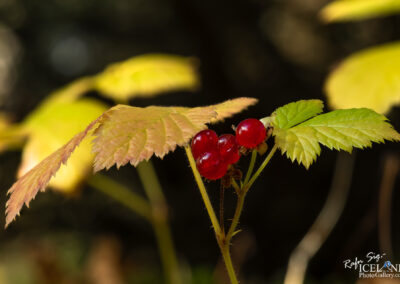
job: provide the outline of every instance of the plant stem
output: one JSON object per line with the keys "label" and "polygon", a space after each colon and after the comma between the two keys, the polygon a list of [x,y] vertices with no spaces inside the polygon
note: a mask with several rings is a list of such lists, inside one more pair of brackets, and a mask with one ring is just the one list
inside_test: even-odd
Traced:
{"label": "plant stem", "polygon": [[242,186],[239,187],[237,183],[232,179],[232,185],[238,195],[237,203],[233,219],[226,235],[221,229],[210,201],[202,179],[197,169],[191,150],[188,146],[185,148],[187,156],[202,197],[215,232],[217,240],[219,246],[224,260],[228,275],[232,284],[239,284],[233,265],[230,252],[230,246],[232,237],[235,235],[237,226],[242,212],[246,194],[259,175],[269,162],[278,148],[275,144],[266,158],[253,176],[250,178],[256,159],[257,151],[253,151],[249,169],[246,175],[245,181]]}
{"label": "plant stem", "polygon": [[[155,206],[152,202],[163,200],[162,192],[157,192],[157,189],[150,189],[149,199],[151,198],[150,203],[142,197],[133,192],[126,187],[104,175],[98,174],[88,179],[88,184],[114,199],[127,207],[150,222],[153,227],[160,251],[160,255],[165,275],[166,275],[167,283],[173,284],[181,282],[178,266],[178,262],[176,258],[170,231],[167,221],[165,211],[165,202],[163,206]],[[142,177],[147,181],[146,186],[151,186],[153,182],[149,182],[150,178],[154,178],[159,187],[159,185],[154,172],[147,175],[147,169],[141,165],[142,170],[147,177]],[[152,172],[151,168],[148,172]]]}
{"label": "plant stem", "polygon": [[196,167],[196,164],[192,154],[191,149],[187,146],[186,145],[185,149],[188,159],[194,175],[196,181],[201,195],[207,211],[213,227],[218,240],[220,238],[221,234],[221,229],[215,213],[211,203],[205,187],[201,177]]}
{"label": "plant stem", "polygon": [[239,282],[237,279],[237,278],[233,265],[230,252],[229,245],[222,246],[222,248],[220,244],[221,250],[221,251],[225,264],[229,278],[231,282],[231,284],[238,284]]}
{"label": "plant stem", "polygon": [[227,234],[226,237],[226,245],[229,246],[230,244],[230,242],[235,232],[237,226],[239,222],[240,217],[242,212],[246,194],[247,193],[242,190],[241,190],[238,196],[237,203],[235,211],[234,216],[233,218]]}
{"label": "plant stem", "polygon": [[163,267],[165,275],[166,275],[167,283],[173,284],[178,283],[182,283],[180,272],[171,234],[170,229],[165,219],[164,221],[158,220],[154,220],[152,223],[157,241],[159,247],[161,260]]}
{"label": "plant stem", "polygon": [[150,222],[152,220],[151,209],[150,204],[143,198],[137,194],[133,192],[126,187],[119,183],[104,175],[100,174],[95,174],[97,175],[92,176],[87,180],[88,184],[129,208],[130,209]]}
{"label": "plant stem", "polygon": [[233,187],[235,190],[236,194],[239,194],[240,190],[240,187],[239,186],[233,178],[232,177],[231,183]]}
{"label": "plant stem", "polygon": [[220,187],[220,205],[219,203],[220,217],[219,215],[220,219],[219,220],[222,232],[223,235],[225,233],[224,216],[224,203],[225,187],[224,187],[221,182]]}
{"label": "plant stem", "polygon": [[249,166],[249,167],[244,180],[244,184],[247,184],[250,178],[253,171],[257,156],[258,153],[256,149],[255,148],[252,152],[251,160]]}
{"label": "plant stem", "polygon": [[386,252],[386,254],[389,258],[393,258],[393,253],[391,235],[391,215],[393,192],[400,165],[399,160],[397,156],[392,154],[386,157],[384,163],[384,167],[381,181],[379,198],[378,215],[378,236],[380,248],[382,252]]}
{"label": "plant stem", "polygon": [[164,271],[168,283],[173,284],[179,284],[181,281],[178,263],[168,223],[167,210],[167,206],[165,198],[162,192],[161,186],[153,166],[151,162],[142,161],[137,167],[138,173],[143,185],[145,192],[149,199],[152,211],[152,222],[160,252]]}
{"label": "plant stem", "polygon": [[351,184],[354,167],[355,158],[354,153],[351,155],[341,152],[338,155],[330,191],[325,203],[318,216],[309,230],[291,254],[289,260],[286,274],[284,280],[284,284],[303,284],[309,262],[319,250],[331,233],[339,219],[343,211]]}
{"label": "plant stem", "polygon": [[217,241],[220,248],[230,280],[232,284],[237,284],[239,283],[236,276],[232,262],[230,253],[229,249],[229,245],[226,245],[226,241],[225,234],[222,232],[216,216],[208,195],[201,177],[196,167],[195,161],[192,154],[191,149],[187,146],[185,148],[187,156],[200,192],[205,205],[213,227],[215,232]]}
{"label": "plant stem", "polygon": [[[270,152],[257,171],[247,184],[245,181],[243,185],[237,192],[238,192],[238,198],[236,207],[233,219],[227,234],[226,237],[226,245],[230,245],[231,238],[232,238],[235,233],[236,228],[239,222],[240,217],[242,212],[245,199],[247,193],[250,188],[256,179],[269,162],[276,151],[278,146],[274,145]],[[256,153],[258,152],[254,151],[252,152],[258,154]],[[250,166],[253,163],[251,162]],[[252,155],[252,159],[253,161],[253,157]]]}
{"label": "plant stem", "polygon": [[[161,207],[166,206],[166,202],[157,176],[154,168],[151,161],[144,161],[140,163],[136,168],[138,172],[139,176],[144,188],[145,192],[149,199],[150,203],[156,207]],[[167,209],[163,208],[161,209]]]}
{"label": "plant stem", "polygon": [[[248,191],[256,179],[269,162],[277,149],[275,144],[262,164],[252,178],[250,180],[250,176],[253,170],[255,163],[257,155],[257,151],[253,150],[251,159],[248,171],[244,182],[242,187],[236,190],[238,195],[237,203],[234,215],[230,226],[223,243],[223,247],[221,249],[227,267],[228,273],[233,273],[235,276],[230,256],[230,247],[232,238],[235,234],[243,208],[246,195]],[[229,260],[225,259],[229,257]]]}
{"label": "plant stem", "polygon": [[263,170],[269,162],[278,148],[277,144],[275,144],[263,162],[252,177],[251,178],[248,183],[245,183],[243,187],[245,190],[245,192],[247,192],[253,184]]}

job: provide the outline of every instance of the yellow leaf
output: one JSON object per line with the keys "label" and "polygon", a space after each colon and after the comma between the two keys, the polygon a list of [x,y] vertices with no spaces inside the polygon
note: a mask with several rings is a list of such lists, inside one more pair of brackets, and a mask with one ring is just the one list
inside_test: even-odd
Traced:
{"label": "yellow leaf", "polygon": [[43,102],[41,106],[44,106],[48,104],[59,103],[71,102],[76,100],[89,91],[93,88],[94,83],[92,77],[84,77],[78,79],[67,85],[51,93]]}
{"label": "yellow leaf", "polygon": [[[23,155],[21,164],[18,171],[19,177],[26,173],[43,159],[66,143],[72,137],[94,119],[100,115],[106,108],[103,104],[91,99],[85,99],[70,103],[59,103],[47,104],[46,107],[41,107],[29,116],[22,126],[29,132],[29,138],[23,150]],[[65,192],[70,192],[76,189],[76,187],[87,175],[91,168],[92,161],[94,156],[91,152],[91,144],[86,140],[70,159],[68,167],[63,166],[50,184],[55,189]]]}
{"label": "yellow leaf", "polygon": [[8,117],[5,113],[0,113],[0,152],[4,150],[8,147],[9,141],[9,135],[7,135],[7,129],[10,127],[11,123]]}
{"label": "yellow leaf", "polygon": [[358,108],[363,107],[372,109],[379,113],[386,113],[390,110],[392,106],[400,103],[400,42],[398,42],[372,48],[356,53],[348,58],[335,70],[329,76],[325,84],[325,88],[328,98],[328,102],[331,107],[336,109],[351,108]]}
{"label": "yellow leaf", "polygon": [[[216,111],[220,110],[221,119],[233,114],[227,111],[225,103],[206,107],[189,108],[181,107],[154,107],[140,108],[121,105],[112,108],[104,113],[90,124],[84,131],[77,134],[66,144],[46,158],[19,179],[8,191],[11,195],[6,206],[6,226],[8,226],[20,211],[24,203],[28,206],[39,190],[44,191],[52,176],[56,174],[61,165],[66,163],[71,154],[92,129],[96,127],[95,134],[94,149],[96,153],[95,170],[99,170],[105,167],[109,168],[115,163],[119,166],[127,163],[138,164],[141,160],[150,158],[153,154],[162,157],[177,146],[185,145],[199,130],[206,128],[206,124],[219,115]],[[250,100],[244,100],[241,108],[237,108],[237,113],[255,102]]]}
{"label": "yellow leaf", "polygon": [[200,85],[197,72],[197,61],[193,58],[189,58],[172,55],[160,54],[145,54],[117,63],[111,64],[102,72],[92,77],[86,77],[80,78],[65,86],[52,92],[49,96],[42,104],[42,106],[54,103],[72,102],[92,90],[97,90],[103,95],[111,98],[117,101],[126,101],[131,98],[136,97],[140,97],[155,96],[163,92],[179,90],[194,90]]}
{"label": "yellow leaf", "polygon": [[0,112],[0,131],[1,131],[7,128],[11,123],[9,117],[9,116],[4,113]]}
{"label": "yellow leaf", "polygon": [[197,88],[199,84],[196,68],[196,61],[192,58],[187,58],[173,55],[155,54],[145,54],[147,55],[137,56],[125,61],[111,65],[107,69],[95,77],[95,88],[106,96],[118,101],[125,101],[134,97],[150,97],[158,94],[164,92],[179,90],[192,90]]}
{"label": "yellow leaf", "polygon": [[380,16],[392,15],[400,12],[400,0],[338,0],[330,3],[321,11],[320,15],[323,20],[327,22],[333,22],[355,20],[360,20],[372,18]]}

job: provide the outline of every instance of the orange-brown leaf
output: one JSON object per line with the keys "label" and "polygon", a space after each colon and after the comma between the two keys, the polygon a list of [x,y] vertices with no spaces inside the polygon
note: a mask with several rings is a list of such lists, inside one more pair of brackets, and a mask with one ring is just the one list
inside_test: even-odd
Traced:
{"label": "orange-brown leaf", "polygon": [[125,106],[127,105],[119,105],[111,109],[108,116],[104,118],[95,133],[97,137],[94,141],[93,150],[96,154],[94,165],[94,171],[98,171],[104,168],[108,169],[115,164],[119,167],[129,162],[135,166],[141,161],[150,159],[153,154],[161,158],[169,152],[174,150],[177,146],[181,146],[185,144],[198,132],[206,127],[206,123],[210,122],[217,114],[213,107],[199,107],[195,108],[173,107],[162,107],[152,106],[144,108]]}
{"label": "orange-brown leaf", "polygon": [[207,123],[224,119],[242,110],[255,103],[256,99],[244,98],[239,98],[219,104],[210,106],[190,108],[182,107],[164,107],[152,106],[143,108],[120,105],[114,107],[104,113],[89,125],[85,130],[74,137],[65,145],[49,156],[19,179],[9,190],[10,197],[6,206],[6,227],[10,224],[19,213],[24,203],[28,206],[30,201],[35,197],[39,190],[43,192],[51,178],[55,175],[62,164],[66,164],[67,160],[75,149],[94,127],[98,126],[94,132],[95,137],[93,150],[96,154],[94,165],[95,172],[104,168],[109,168],[115,164],[119,166],[129,163],[136,166],[141,161],[150,159],[153,154],[161,158],[169,152],[174,150],[178,146],[182,146],[188,143],[197,132],[205,128]]}
{"label": "orange-brown leaf", "polygon": [[29,202],[35,197],[39,190],[44,191],[52,176],[54,176],[62,164],[65,164],[73,151],[87,135],[90,130],[97,124],[99,118],[94,121],[83,131],[74,136],[69,142],[46,158],[31,170],[24,175],[9,189],[8,194],[12,194],[11,195],[6,205],[6,227],[12,222],[19,213],[23,205],[29,206]]}
{"label": "orange-brown leaf", "polygon": [[110,111],[108,116],[104,118],[94,134],[98,137],[94,140],[93,150],[96,154],[94,165],[94,172],[107,168],[108,169],[115,164],[119,167],[129,163],[135,166],[143,160],[149,160],[153,154],[161,158],[169,152],[174,150],[178,146],[184,146],[198,132],[206,127],[205,123],[216,122],[225,119],[257,102],[255,98],[238,98],[218,104],[206,107],[187,108],[183,107],[162,107],[152,106],[144,108],[133,107],[122,105],[116,106]]}
{"label": "orange-brown leaf", "polygon": [[211,123],[215,123],[221,121],[234,115],[235,114],[240,112],[257,103],[259,101],[255,98],[244,97],[240,97],[238,98],[232,99],[216,105],[214,106],[217,113],[217,116],[211,120]]}

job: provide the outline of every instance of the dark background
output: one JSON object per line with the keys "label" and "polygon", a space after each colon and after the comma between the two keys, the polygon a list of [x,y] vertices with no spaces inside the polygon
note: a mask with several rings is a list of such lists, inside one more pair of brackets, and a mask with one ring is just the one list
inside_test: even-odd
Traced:
{"label": "dark background", "polygon": [[[131,105],[144,106],[153,104],[191,106],[206,105],[241,96],[258,97],[259,104],[214,128],[220,133],[231,131],[230,126],[247,117],[266,117],[276,108],[291,101],[314,98],[326,100],[323,91],[324,79],[341,59],[360,49],[398,39],[400,18],[395,16],[352,23],[325,25],[318,18],[318,11],[329,1],[323,0],[241,0],[223,1],[201,0],[106,0],[32,1],[9,0],[0,2],[0,62],[6,62],[0,73],[0,105],[3,110],[13,113],[17,121],[21,120],[53,90],[81,76],[99,73],[108,64],[141,54],[153,52],[195,56],[200,60],[201,89],[194,93],[179,92],[151,99],[134,99]],[[87,260],[98,242],[107,240],[117,247],[117,258],[124,275],[160,273],[158,255],[152,231],[148,224],[117,203],[83,184],[79,196],[67,198],[51,191],[39,195],[10,228],[0,233],[0,269],[16,255],[27,255],[28,259],[49,261],[49,270],[33,265],[38,280],[18,283],[47,283],[46,273],[59,273],[56,279],[69,278],[68,273],[79,274],[87,267]],[[246,232],[240,240],[247,246],[241,271],[245,283],[269,283],[282,281],[289,255],[310,227],[323,205],[329,190],[337,153],[324,148],[318,160],[308,171],[280,155],[275,156],[272,163],[257,182],[248,197],[240,226]],[[357,152],[353,181],[345,211],[330,237],[310,263],[307,279],[316,283],[334,283],[355,282],[357,275],[343,269],[343,259],[362,257],[369,251],[378,251],[376,212],[384,157],[398,154],[400,148],[392,143]],[[179,149],[174,153],[154,162],[170,206],[174,240],[181,259],[200,273],[211,274],[220,257],[210,224],[183,150]],[[20,152],[8,152],[0,155],[0,208],[4,208],[7,190],[15,180],[15,172],[20,159]],[[133,168],[127,166],[118,171],[114,168],[109,171],[110,176],[141,192],[140,183]],[[392,236],[395,255],[399,255],[399,197],[396,184],[393,197]],[[78,261],[64,268],[60,257],[63,245]],[[397,108],[388,115],[395,127],[400,130],[400,115]],[[127,277],[129,283],[156,283],[133,276]],[[218,186],[210,184],[209,189],[212,199],[217,202]],[[35,247],[50,249],[49,256],[38,256]],[[233,199],[227,199],[228,208],[233,207]],[[95,92],[88,95],[100,98]],[[17,266],[23,271],[23,264]]]}

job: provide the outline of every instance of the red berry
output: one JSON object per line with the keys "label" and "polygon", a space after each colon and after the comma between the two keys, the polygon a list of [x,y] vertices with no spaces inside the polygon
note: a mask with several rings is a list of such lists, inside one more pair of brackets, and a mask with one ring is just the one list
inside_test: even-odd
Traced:
{"label": "red berry", "polygon": [[191,143],[191,148],[194,159],[197,160],[199,156],[203,154],[204,152],[213,150],[217,150],[218,137],[216,133],[211,130],[207,129],[202,131],[201,131],[194,136]]}
{"label": "red berry", "polygon": [[200,155],[196,162],[196,165],[199,172],[202,176],[210,180],[216,180],[221,178],[226,174],[228,166],[228,164],[223,161],[217,151],[208,151]]}
{"label": "red berry", "polygon": [[256,148],[259,144],[263,142],[266,136],[266,130],[262,122],[256,119],[251,118],[241,121],[236,129],[236,137],[238,144],[247,148]]}
{"label": "red berry", "polygon": [[230,134],[222,134],[218,139],[218,149],[221,157],[226,163],[231,164],[237,163],[240,157],[239,150],[239,148],[235,136]]}

